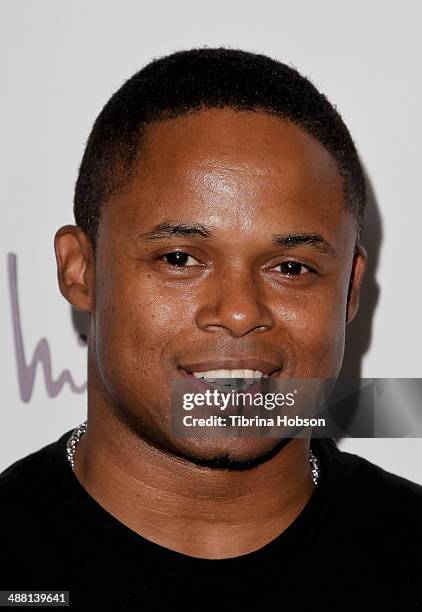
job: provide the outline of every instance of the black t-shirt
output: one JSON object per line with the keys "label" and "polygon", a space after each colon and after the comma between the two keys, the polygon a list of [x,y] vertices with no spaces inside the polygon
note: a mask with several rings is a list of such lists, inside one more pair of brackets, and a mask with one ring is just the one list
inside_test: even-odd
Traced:
{"label": "black t-shirt", "polygon": [[66,457],[66,442],[70,435],[69,430],[55,442],[15,462],[0,475],[0,590],[68,590],[71,610],[151,611],[252,610],[257,611],[361,611],[422,609],[422,487],[392,474],[353,454],[340,451],[331,439],[313,439],[311,447],[321,463],[320,481],[302,512],[281,535],[257,551],[231,559],[215,560],[198,559],[169,550],[145,539],[120,522],[98,504],[81,485],[72,471]]}

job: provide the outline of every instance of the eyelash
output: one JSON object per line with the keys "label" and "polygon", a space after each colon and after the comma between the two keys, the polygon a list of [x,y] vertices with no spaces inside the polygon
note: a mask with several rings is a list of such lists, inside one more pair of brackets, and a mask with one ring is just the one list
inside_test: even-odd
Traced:
{"label": "eyelash", "polygon": [[[276,267],[287,264],[295,264],[307,269],[307,272],[313,274],[317,272],[309,266],[293,260],[287,260],[281,263],[274,267]],[[183,251],[174,251],[172,252],[166,253],[157,258],[160,260],[168,255],[172,255],[178,253],[192,257],[192,259],[197,259]],[[167,262],[163,262],[168,264],[172,269],[177,269],[179,270],[188,268],[193,267],[192,265],[188,266],[184,265],[171,264]],[[286,273],[289,277],[303,276],[306,274],[290,274]]]}

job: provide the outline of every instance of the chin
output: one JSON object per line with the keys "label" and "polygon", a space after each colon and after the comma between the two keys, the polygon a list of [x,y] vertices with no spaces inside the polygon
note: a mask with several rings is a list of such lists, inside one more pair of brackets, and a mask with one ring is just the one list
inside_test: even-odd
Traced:
{"label": "chin", "polygon": [[286,438],[282,439],[248,437],[229,438],[188,438],[173,440],[171,452],[177,456],[197,465],[214,469],[244,470],[251,469],[271,459],[281,451],[290,439]]}

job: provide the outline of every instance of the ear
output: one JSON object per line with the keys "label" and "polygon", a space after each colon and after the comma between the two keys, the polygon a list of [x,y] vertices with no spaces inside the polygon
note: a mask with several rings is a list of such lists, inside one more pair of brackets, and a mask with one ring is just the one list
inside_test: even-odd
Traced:
{"label": "ear", "polygon": [[90,312],[94,309],[95,265],[95,260],[93,248],[90,240],[80,227],[72,225],[67,225],[60,228],[55,235],[54,244],[57,266],[58,283],[61,293],[76,310]]}
{"label": "ear", "polygon": [[361,285],[367,262],[367,251],[361,244],[357,244],[355,249],[350,278],[347,302],[346,323],[350,323],[354,319],[359,307],[359,298]]}

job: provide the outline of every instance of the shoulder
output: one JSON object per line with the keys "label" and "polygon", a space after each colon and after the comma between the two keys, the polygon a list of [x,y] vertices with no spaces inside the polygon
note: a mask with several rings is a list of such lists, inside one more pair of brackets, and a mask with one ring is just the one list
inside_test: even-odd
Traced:
{"label": "shoulder", "polygon": [[3,509],[9,500],[16,501],[24,496],[27,488],[33,489],[35,483],[39,483],[43,481],[42,475],[45,475],[45,461],[48,450],[53,444],[50,444],[19,459],[10,465],[0,473],[0,499],[3,501],[1,505]]}
{"label": "shoulder", "polygon": [[[4,518],[7,513],[17,513],[21,511],[28,512],[29,507],[32,513],[36,513],[36,508],[42,506],[43,500],[47,500],[51,497],[52,485],[52,476],[50,466],[51,455],[55,452],[58,442],[54,441],[35,451],[15,461],[0,473],[0,517]],[[61,439],[68,434],[66,432]]]}
{"label": "shoulder", "polygon": [[342,502],[347,503],[351,512],[359,523],[363,522],[364,527],[370,529],[376,526],[376,530],[390,537],[403,536],[407,539],[414,536],[422,540],[422,485],[388,471],[364,458],[355,454],[338,450],[338,483],[341,487],[342,476],[345,476],[343,489]]}
{"label": "shoulder", "polygon": [[[15,461],[0,473],[0,549],[3,553],[7,551],[8,562],[17,555],[21,546],[33,553],[34,560],[45,543],[45,537],[50,537],[51,547],[55,544],[51,541],[56,522],[61,520],[61,513],[60,496],[57,488],[58,482],[54,466],[59,450],[61,454],[66,437],[70,432],[66,432],[57,440]],[[4,560],[4,555],[0,554],[0,568]]]}
{"label": "shoulder", "polygon": [[15,584],[16,576],[23,575],[28,579],[32,576],[36,576],[41,563],[45,566],[52,559],[59,560],[59,543],[63,541],[62,516],[58,502],[57,483],[53,473],[52,463],[57,450],[57,440],[17,460],[0,473],[0,575],[11,578],[11,584]]}
{"label": "shoulder", "polygon": [[351,468],[351,480],[350,484],[357,490],[364,492],[368,495],[380,497],[385,500],[399,495],[403,495],[405,500],[422,503],[422,485],[386,470],[380,466],[358,455],[351,453],[339,450],[340,463]]}

